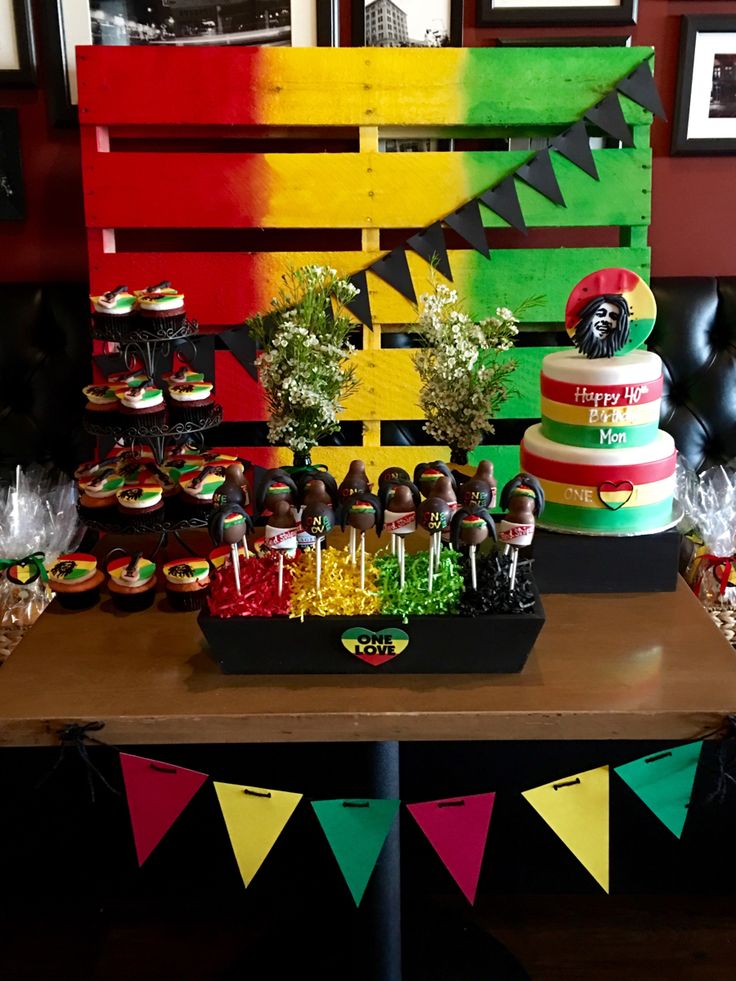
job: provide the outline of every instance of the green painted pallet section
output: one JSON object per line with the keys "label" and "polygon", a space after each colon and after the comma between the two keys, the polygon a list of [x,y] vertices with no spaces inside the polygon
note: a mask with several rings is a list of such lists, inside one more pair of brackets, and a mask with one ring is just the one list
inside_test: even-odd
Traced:
{"label": "green painted pallet section", "polygon": [[496,419],[509,419],[539,418],[541,413],[540,404],[540,385],[539,381],[542,361],[544,356],[558,350],[558,347],[527,347],[516,349],[503,355],[502,359],[507,362],[512,360],[516,362],[516,367],[510,378],[509,387],[513,392],[497,413]]}

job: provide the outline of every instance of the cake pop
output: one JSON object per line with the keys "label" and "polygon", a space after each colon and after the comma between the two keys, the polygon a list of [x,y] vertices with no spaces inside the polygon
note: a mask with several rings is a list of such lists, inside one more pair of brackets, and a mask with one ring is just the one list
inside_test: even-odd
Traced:
{"label": "cake pop", "polygon": [[453,516],[451,530],[453,547],[457,548],[460,543],[468,546],[471,574],[472,589],[477,590],[476,548],[491,536],[495,541],[497,536],[494,522],[488,511],[484,508],[471,504],[459,508]]}
{"label": "cake pop", "polygon": [[335,515],[331,505],[319,499],[307,501],[302,511],[301,518],[301,523],[304,530],[313,540],[316,553],[316,587],[319,592],[321,586],[321,557],[322,541],[335,526]]}
{"label": "cake pop", "polygon": [[434,487],[436,482],[443,476],[447,477],[451,482],[453,489],[457,486],[455,479],[446,463],[442,461],[434,461],[430,463],[422,463],[418,464],[414,471],[413,481],[423,496],[427,498],[434,496]]}
{"label": "cake pop", "polygon": [[284,554],[287,550],[293,553],[296,549],[298,524],[291,506],[287,501],[282,499],[275,502],[265,530],[265,542],[267,547],[278,552],[279,561],[278,578],[278,595],[282,596],[283,586],[283,570]]}
{"label": "cake pop", "polygon": [[361,590],[365,589],[365,532],[371,528],[375,528],[379,538],[383,527],[383,507],[378,497],[367,492],[352,495],[341,508],[341,525],[344,529],[345,523],[349,524],[351,536],[351,556],[355,564],[355,532],[360,531],[360,576]]}
{"label": "cake pop", "polygon": [[372,486],[366,474],[364,461],[357,459],[351,462],[347,473],[338,488],[338,493],[342,501],[358,493],[369,493]]}
{"label": "cake pop", "polygon": [[384,499],[384,527],[391,534],[392,550],[397,556],[399,565],[400,581],[400,588],[403,589],[405,581],[405,537],[416,530],[416,515],[420,502],[420,496],[417,487],[407,479],[394,482],[388,485]]}
{"label": "cake pop", "polygon": [[452,510],[448,502],[441,498],[435,497],[430,497],[420,505],[418,515],[421,525],[430,535],[430,542],[428,572],[428,580],[429,592],[432,592],[435,567],[439,567],[440,554],[442,533],[451,527]]}
{"label": "cake pop", "polygon": [[225,468],[225,482],[217,488],[213,496],[213,507],[224,507],[230,504],[236,504],[244,508],[250,503],[250,498],[248,485],[245,475],[245,465],[241,462],[234,462]]}
{"label": "cake pop", "polygon": [[394,483],[405,480],[407,481],[411,479],[409,473],[404,469],[396,466],[387,468],[379,475],[378,484],[379,496],[383,489],[384,485]]}
{"label": "cake pop", "polygon": [[227,502],[223,506],[214,511],[210,517],[208,524],[209,535],[215,545],[230,545],[232,563],[237,592],[241,593],[239,551],[239,547],[242,542],[246,559],[250,558],[246,537],[253,524],[247,512],[239,505]]}
{"label": "cake pop", "polygon": [[275,503],[279,500],[286,500],[289,505],[296,505],[298,494],[297,486],[289,474],[283,470],[279,468],[266,471],[260,481],[256,495],[256,507],[260,515],[267,515],[273,512]]}
{"label": "cake pop", "polygon": [[459,485],[458,498],[460,504],[465,507],[473,505],[482,508],[493,508],[496,503],[497,484],[493,474],[493,463],[489,460],[481,460],[473,477]]}
{"label": "cake pop", "polygon": [[507,512],[501,520],[498,527],[498,538],[505,546],[507,553],[510,546],[514,547],[510,580],[510,589],[514,588],[519,548],[530,545],[533,539],[535,528],[535,519],[544,510],[544,493],[540,484],[534,477],[525,472],[516,476],[504,486],[501,496],[501,506]]}

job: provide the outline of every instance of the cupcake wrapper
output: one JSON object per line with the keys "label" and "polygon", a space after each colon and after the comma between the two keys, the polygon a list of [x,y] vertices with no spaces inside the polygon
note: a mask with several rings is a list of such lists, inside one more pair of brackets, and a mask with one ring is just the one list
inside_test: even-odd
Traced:
{"label": "cupcake wrapper", "polygon": [[152,426],[161,426],[166,424],[166,411],[165,406],[161,405],[160,411],[154,412],[145,412],[138,414],[121,414],[121,426],[125,428],[130,433],[136,435],[146,435]]}
{"label": "cupcake wrapper", "polygon": [[56,593],[57,600],[64,609],[77,611],[89,609],[100,601],[100,590],[99,585],[83,591],[64,593],[60,592]]}
{"label": "cupcake wrapper", "polygon": [[123,594],[115,592],[110,592],[110,597],[116,609],[125,612],[139,612],[148,609],[153,603],[156,592],[155,588],[151,588],[144,592],[136,593]]}
{"label": "cupcake wrapper", "polygon": [[184,612],[189,612],[201,609],[209,592],[209,587],[195,591],[187,592],[174,592],[167,590],[167,598],[172,608],[177,611]]}
{"label": "cupcake wrapper", "polygon": [[101,330],[114,329],[132,329],[136,321],[136,316],[131,312],[125,314],[115,315],[94,311],[92,315],[94,327]]}
{"label": "cupcake wrapper", "polygon": [[121,526],[133,525],[144,530],[153,530],[164,520],[164,509],[161,507],[149,511],[145,509],[125,509],[118,507],[117,512],[120,520]]}
{"label": "cupcake wrapper", "polygon": [[178,329],[183,326],[186,318],[186,313],[183,309],[167,313],[163,311],[159,313],[153,312],[140,311],[140,329],[147,331]]}
{"label": "cupcake wrapper", "polygon": [[178,402],[172,399],[170,402],[170,415],[172,422],[181,423],[190,423],[198,424],[204,421],[208,418],[212,404],[212,399],[209,398],[200,402]]}

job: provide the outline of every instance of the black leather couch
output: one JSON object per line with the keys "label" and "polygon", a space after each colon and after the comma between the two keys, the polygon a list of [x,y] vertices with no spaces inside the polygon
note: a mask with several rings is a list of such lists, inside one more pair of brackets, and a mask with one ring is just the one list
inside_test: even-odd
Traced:
{"label": "black leather couch", "polygon": [[[91,378],[87,284],[4,284],[0,284],[0,309],[4,312],[0,332],[0,469],[11,469],[17,462],[48,461],[67,471],[89,455],[91,445],[81,426],[84,400],[80,390]],[[679,450],[697,470],[736,457],[736,277],[722,278],[656,278],[652,283],[658,305],[658,315],[650,346],[661,355],[666,373],[661,425],[674,435]]]}

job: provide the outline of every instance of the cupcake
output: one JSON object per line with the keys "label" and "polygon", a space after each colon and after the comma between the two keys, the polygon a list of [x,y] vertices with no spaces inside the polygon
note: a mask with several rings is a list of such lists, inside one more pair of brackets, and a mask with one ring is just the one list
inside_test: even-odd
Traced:
{"label": "cupcake", "polygon": [[226,472],[224,466],[207,465],[201,469],[185,476],[180,479],[180,486],[186,503],[194,505],[202,505],[206,507],[212,504],[212,500],[215,492],[224,482],[226,477]]}
{"label": "cupcake", "polygon": [[107,381],[108,385],[113,388],[135,388],[139,387],[150,379],[149,375],[143,370],[134,370],[114,373],[108,376]]}
{"label": "cupcake", "polygon": [[89,385],[84,387],[82,391],[87,399],[86,413],[91,417],[90,421],[101,422],[105,424],[114,425],[118,418],[118,412],[120,405],[115,389],[106,384],[101,385]]}
{"label": "cupcake", "polygon": [[153,463],[147,464],[147,470],[150,475],[147,482],[157,483],[161,486],[164,498],[170,497],[178,493],[179,487],[179,476],[177,471],[166,464],[160,467]]}
{"label": "cupcake", "polygon": [[194,371],[190,365],[186,364],[176,370],[162,374],[162,378],[167,385],[184,384],[204,381],[204,374],[199,372]]}
{"label": "cupcake", "polygon": [[162,516],[163,506],[162,499],[163,493],[161,485],[150,483],[124,487],[116,492],[118,508],[118,513],[144,528],[154,525]]}
{"label": "cupcake", "polygon": [[89,296],[93,306],[93,320],[95,327],[102,328],[113,326],[118,327],[126,325],[126,321],[130,319],[136,304],[136,297],[128,291],[127,286],[121,285],[112,290],[98,296]]}
{"label": "cupcake", "polygon": [[170,402],[170,410],[172,422],[181,423],[186,423],[190,422],[196,424],[203,422],[206,418],[209,410],[213,403],[211,396],[213,385],[207,382],[187,382],[170,385],[168,391]]}
{"label": "cupcake", "polygon": [[209,588],[209,563],[207,559],[196,557],[189,557],[182,559],[172,560],[164,564],[162,569],[165,579],[167,598],[174,609],[180,611],[193,611],[202,607]]}
{"label": "cupcake", "polygon": [[166,419],[166,412],[162,390],[148,382],[138,387],[129,387],[116,393],[121,405],[120,412],[126,427],[134,432],[145,434],[151,426],[160,426],[164,424]]}
{"label": "cupcake", "polygon": [[156,568],[153,562],[143,557],[140,552],[133,555],[127,554],[117,557],[107,564],[108,580],[108,587],[113,603],[117,609],[127,612],[141,611],[150,607],[154,599],[157,580],[155,573]]}
{"label": "cupcake", "polygon": [[97,559],[92,555],[81,553],[73,553],[60,556],[47,571],[49,584],[57,596],[59,602],[64,608],[77,610],[86,609],[96,604],[100,597],[100,586],[104,578],[103,574],[97,568]]}
{"label": "cupcake", "polygon": [[146,327],[176,328],[183,325],[185,317],[184,295],[179,293],[168,285],[164,286],[153,286],[139,292],[136,298],[140,315]]}
{"label": "cupcake", "polygon": [[116,502],[116,493],[124,486],[124,477],[119,474],[116,467],[112,464],[108,464],[89,475],[80,479],[79,484],[81,493],[80,504],[85,507],[99,509],[113,506]]}

